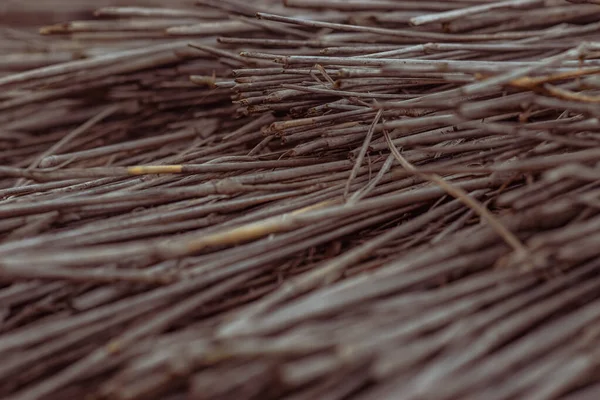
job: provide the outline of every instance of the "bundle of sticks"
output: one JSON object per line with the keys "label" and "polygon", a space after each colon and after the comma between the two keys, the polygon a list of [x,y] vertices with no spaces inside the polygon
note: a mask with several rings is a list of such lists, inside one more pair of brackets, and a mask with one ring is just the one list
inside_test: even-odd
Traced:
{"label": "bundle of sticks", "polygon": [[9,400],[60,399],[486,399],[596,399],[600,394],[600,258],[600,146],[600,5],[597,1],[531,0],[368,1],[309,0],[89,1],[9,1],[0,11],[0,352],[0,397]]}

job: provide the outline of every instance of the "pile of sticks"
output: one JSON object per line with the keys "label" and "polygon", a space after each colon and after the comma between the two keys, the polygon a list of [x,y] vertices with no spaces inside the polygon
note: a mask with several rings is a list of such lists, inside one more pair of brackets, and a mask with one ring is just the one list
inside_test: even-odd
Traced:
{"label": "pile of sticks", "polygon": [[600,394],[600,212],[600,80],[600,6],[597,1],[529,0],[484,1],[227,0],[119,2],[47,0],[0,9],[1,22],[68,16],[71,22],[52,20],[38,32],[4,23],[0,32],[0,357],[0,397],[9,400],[60,399],[478,399],[596,399]]}

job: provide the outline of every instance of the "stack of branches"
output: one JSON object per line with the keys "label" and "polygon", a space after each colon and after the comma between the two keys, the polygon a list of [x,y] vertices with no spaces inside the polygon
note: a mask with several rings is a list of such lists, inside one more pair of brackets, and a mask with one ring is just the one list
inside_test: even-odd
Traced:
{"label": "stack of branches", "polygon": [[[97,399],[507,399],[596,399],[600,394],[600,259],[599,170],[600,8],[597,1],[523,0],[390,1],[292,0],[200,0],[98,8],[88,19],[43,27],[44,38],[13,28],[2,29],[0,77],[0,397],[12,400],[92,398]],[[38,15],[75,3],[55,0],[35,3]],[[78,11],[100,6],[97,1],[79,2]]]}

